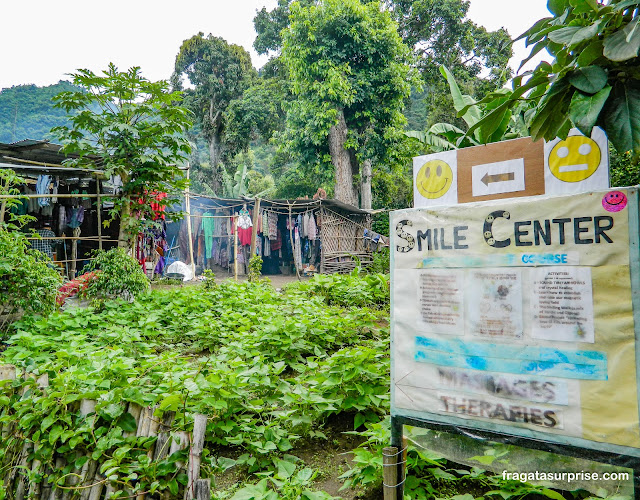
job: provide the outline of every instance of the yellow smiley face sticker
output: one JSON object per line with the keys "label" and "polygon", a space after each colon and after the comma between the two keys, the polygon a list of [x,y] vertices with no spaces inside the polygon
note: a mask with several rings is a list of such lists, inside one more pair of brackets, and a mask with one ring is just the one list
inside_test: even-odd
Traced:
{"label": "yellow smiley face sticker", "polygon": [[452,184],[453,180],[453,174],[450,166],[442,160],[432,160],[425,163],[420,169],[416,177],[416,187],[419,193],[426,198],[431,199],[436,199],[441,197],[448,191]]}
{"label": "yellow smiley face sticker", "polygon": [[589,137],[581,136],[571,136],[566,139],[558,142],[550,152],[548,162],[550,171],[555,177],[564,182],[577,182],[585,180],[593,174],[597,169],[601,160],[601,152],[598,144]]}

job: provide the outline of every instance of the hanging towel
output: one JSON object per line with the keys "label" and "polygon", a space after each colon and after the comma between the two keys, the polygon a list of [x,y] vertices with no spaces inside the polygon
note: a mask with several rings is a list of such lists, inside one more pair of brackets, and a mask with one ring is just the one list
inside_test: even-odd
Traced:
{"label": "hanging towel", "polygon": [[[36,187],[36,193],[40,195],[49,193],[49,185],[51,181],[51,176],[47,175],[39,175],[37,180]],[[38,205],[41,207],[48,206],[50,203],[50,198],[38,198]]]}
{"label": "hanging towel", "polygon": [[213,237],[215,230],[215,218],[206,218],[213,215],[211,212],[206,212],[202,215],[206,217],[202,219],[202,229],[204,233],[205,243],[205,256],[207,259],[211,259],[213,254],[213,243],[214,239]]}
{"label": "hanging towel", "polygon": [[307,236],[310,240],[315,240],[317,237],[317,228],[314,214],[310,211],[308,221],[306,222]]}

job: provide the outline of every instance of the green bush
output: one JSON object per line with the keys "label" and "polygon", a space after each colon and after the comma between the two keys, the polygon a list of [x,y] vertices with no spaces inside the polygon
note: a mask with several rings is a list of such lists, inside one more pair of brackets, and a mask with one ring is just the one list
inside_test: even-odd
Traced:
{"label": "green bush", "polygon": [[[18,198],[8,198],[0,201],[0,334],[5,331],[13,320],[25,313],[47,314],[55,309],[57,290],[61,283],[60,277],[55,269],[51,268],[49,258],[40,252],[32,249],[26,235],[19,230],[34,217],[26,215],[16,215],[10,211],[21,203]],[[0,170],[0,195],[19,195],[17,186],[25,181],[10,169]]]}
{"label": "green bush", "polygon": [[263,261],[261,257],[257,255],[255,255],[250,258],[249,263],[249,272],[248,277],[249,281],[254,282],[259,280],[262,273],[262,269]]}
{"label": "green bush", "polygon": [[6,331],[11,321],[18,315],[25,313],[31,313],[48,314],[56,308],[56,295],[62,280],[57,271],[49,266],[50,260],[41,252],[31,249],[29,243],[24,234],[17,231],[10,231],[0,228],[0,332]]}
{"label": "green bush", "polygon": [[388,308],[390,302],[390,290],[389,275],[378,273],[362,274],[360,268],[356,268],[349,275],[341,275],[337,274],[329,275],[316,274],[311,280],[292,284],[287,289],[289,293],[297,293],[301,292],[307,295],[323,297],[326,304],[347,307],[353,306],[360,307]]}
{"label": "green bush", "polygon": [[369,270],[372,273],[376,273],[389,274],[390,270],[390,252],[388,246],[378,252],[372,253],[373,261],[371,266]]}
{"label": "green bush", "polygon": [[138,261],[121,248],[114,248],[107,251],[98,250],[93,253],[94,259],[85,267],[84,272],[93,271],[99,271],[97,279],[90,284],[86,291],[86,297],[101,299],[119,297],[126,299],[131,299],[149,290],[149,282]]}

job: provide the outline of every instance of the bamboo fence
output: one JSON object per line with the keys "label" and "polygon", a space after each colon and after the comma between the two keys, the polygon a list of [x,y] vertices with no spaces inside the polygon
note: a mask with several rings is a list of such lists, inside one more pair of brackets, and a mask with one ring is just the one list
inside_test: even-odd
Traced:
{"label": "bamboo fence", "polygon": [[[0,463],[0,490],[4,489],[7,499],[20,500],[30,499],[49,500],[98,500],[111,498],[121,488],[102,474],[105,459],[96,461],[91,458],[93,450],[87,449],[76,454],[74,462],[87,457],[80,469],[67,462],[62,454],[56,453],[46,465],[36,458],[38,444],[26,439],[22,447],[12,459],[10,464]],[[126,410],[136,421],[136,432],[126,432],[124,436],[155,437],[155,441],[148,451],[149,458],[155,462],[161,461],[176,452],[189,448],[187,464],[179,464],[189,478],[181,497],[185,500],[210,500],[210,479],[200,479],[200,469],[207,419],[205,415],[195,414],[192,434],[182,431],[172,431],[176,412],[165,411],[161,419],[154,417],[155,407],[145,407],[132,403],[121,403],[127,405]],[[22,372],[12,365],[0,365],[0,382],[31,378],[36,379],[36,387],[44,393],[49,389],[49,381],[46,373],[38,377],[32,374]],[[92,428],[96,419],[96,400],[83,399],[76,409]],[[167,492],[155,494],[125,492],[118,497],[139,500],[168,500],[172,496]],[[0,437],[2,443],[17,432],[14,422],[5,418],[0,420]],[[69,473],[55,482],[49,479],[52,473],[69,468]],[[4,394],[9,395],[13,389],[11,383],[4,383]],[[0,412],[0,416],[5,416],[8,411],[5,406],[5,413]],[[27,388],[23,387],[21,393],[25,393]],[[43,478],[38,481],[29,478]]]}

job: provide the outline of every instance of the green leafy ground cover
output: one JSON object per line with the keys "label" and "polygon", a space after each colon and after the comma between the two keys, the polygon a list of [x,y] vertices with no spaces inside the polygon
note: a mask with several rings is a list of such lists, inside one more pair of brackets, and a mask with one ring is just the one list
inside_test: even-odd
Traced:
{"label": "green leafy ground cover", "polygon": [[[104,301],[98,309],[73,309],[43,318],[28,317],[18,323],[0,360],[36,374],[49,374],[49,389],[42,393],[31,379],[13,382],[18,390],[0,395],[0,424],[14,424],[15,432],[2,438],[0,449],[0,476],[15,466],[25,440],[37,444],[37,458],[50,466],[54,452],[65,455],[71,465],[48,476],[32,475],[30,481],[55,481],[83,466],[87,456],[102,463],[102,472],[122,491],[121,496],[144,492],[169,492],[172,499],[187,479],[175,463],[185,460],[185,452],[178,452],[159,463],[149,461],[146,451],[154,438],[137,438],[125,434],[136,427],[121,402],[158,406],[157,417],[167,410],[177,412],[173,430],[190,429],[192,413],[209,415],[202,473],[216,479],[214,498],[239,500],[264,499],[327,499],[339,494],[345,498],[381,498],[382,447],[388,445],[389,375],[388,280],[382,274],[361,279],[355,274],[334,278],[335,288],[322,276],[279,294],[266,282],[226,283],[210,287],[183,287],[142,294],[134,303]],[[406,481],[406,498],[482,497],[506,500],[534,493],[560,500],[558,492],[486,476],[480,469],[462,470],[424,450],[409,450],[410,477]],[[77,402],[83,399],[97,399],[96,416],[87,420],[80,416]],[[348,292],[349,287],[368,291],[364,300]],[[342,492],[326,486],[332,481],[347,486]],[[347,459],[336,453],[358,447]],[[346,429],[357,435],[342,434]]]}

